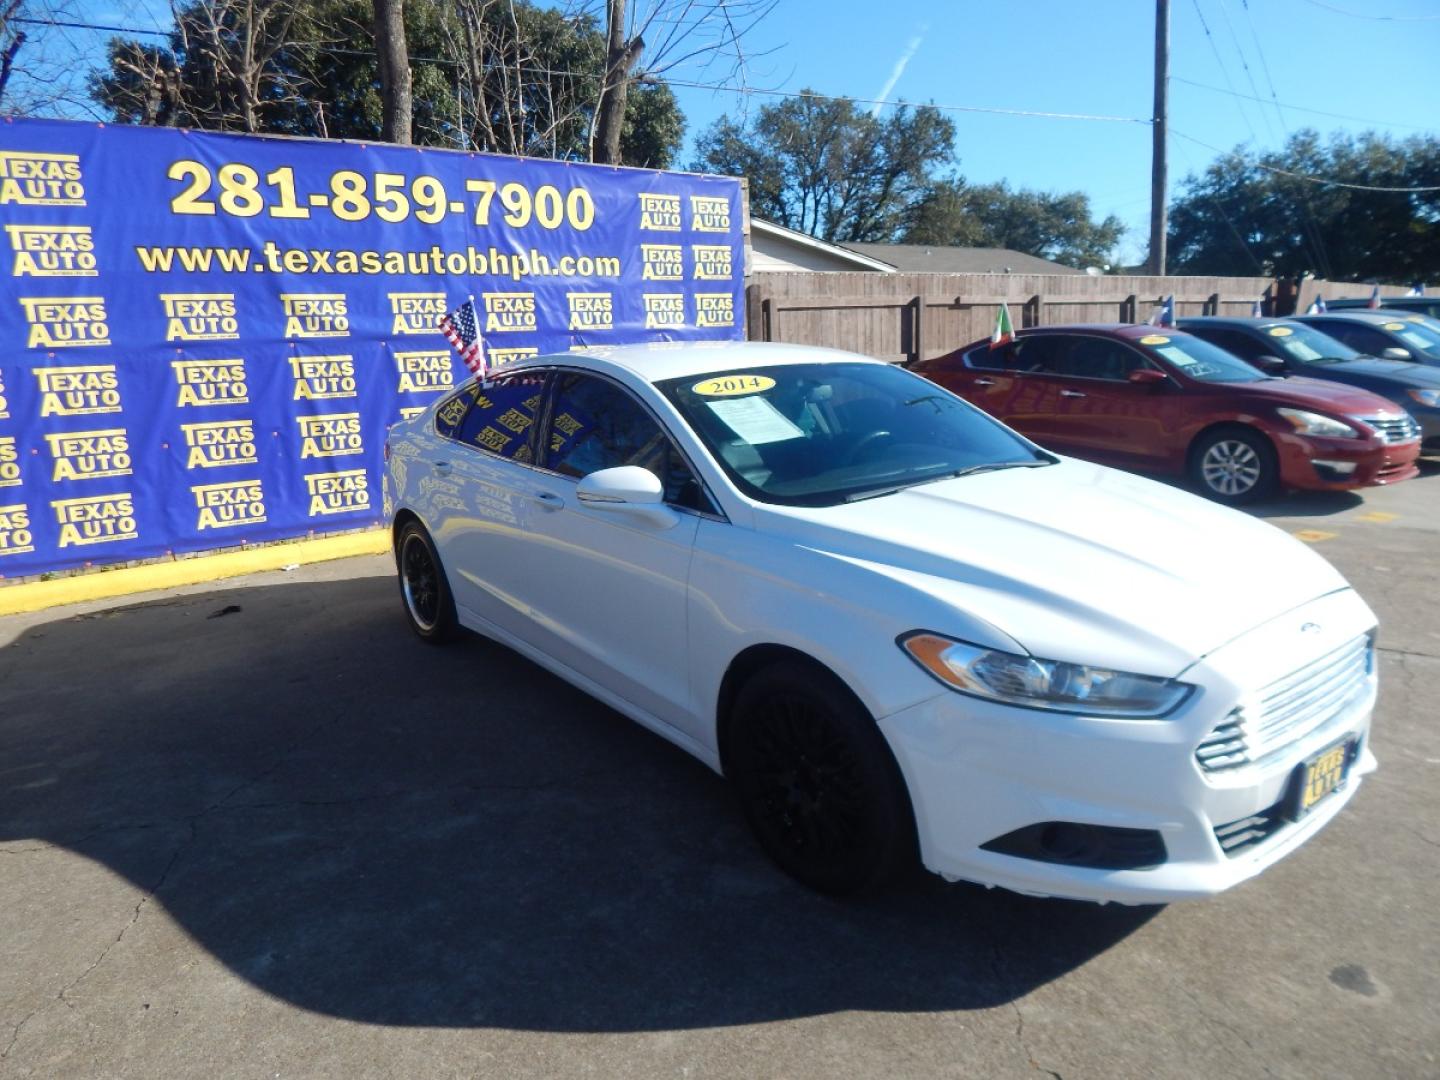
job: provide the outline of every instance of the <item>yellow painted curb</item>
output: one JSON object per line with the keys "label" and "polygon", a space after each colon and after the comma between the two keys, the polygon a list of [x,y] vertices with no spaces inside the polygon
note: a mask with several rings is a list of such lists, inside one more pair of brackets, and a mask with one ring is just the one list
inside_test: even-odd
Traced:
{"label": "yellow painted curb", "polygon": [[0,589],[0,616],[32,612],[56,606],[86,602],[155,590],[161,590],[278,569],[295,564],[308,564],[355,556],[378,554],[390,551],[390,531],[381,529],[368,531],[141,566],[48,581],[28,583]]}

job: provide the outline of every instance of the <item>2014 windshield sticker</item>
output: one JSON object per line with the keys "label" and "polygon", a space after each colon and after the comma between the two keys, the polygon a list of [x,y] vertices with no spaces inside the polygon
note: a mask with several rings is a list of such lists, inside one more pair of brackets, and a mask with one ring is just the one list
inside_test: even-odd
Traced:
{"label": "2014 windshield sticker", "polygon": [[775,379],[766,376],[753,374],[739,374],[707,379],[695,384],[691,388],[692,392],[703,397],[728,397],[746,395],[770,389],[775,386]]}
{"label": "2014 windshield sticker", "polygon": [[1148,335],[1140,339],[1140,344],[1150,346],[1155,346],[1167,344],[1172,340],[1169,337],[1161,335]]}
{"label": "2014 windshield sticker", "polygon": [[1397,322],[1383,324],[1383,329],[1390,331],[1400,331],[1406,329],[1405,324]]}
{"label": "2014 windshield sticker", "polygon": [[1281,337],[1289,336],[1293,334],[1293,329],[1288,327],[1279,326],[1270,328],[1268,332],[1270,336]]}

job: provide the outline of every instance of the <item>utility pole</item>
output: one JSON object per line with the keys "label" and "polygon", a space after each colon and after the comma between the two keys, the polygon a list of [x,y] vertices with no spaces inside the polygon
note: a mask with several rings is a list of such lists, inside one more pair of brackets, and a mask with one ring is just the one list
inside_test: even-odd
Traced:
{"label": "utility pole", "polygon": [[1150,240],[1148,268],[1151,274],[1164,275],[1166,271],[1166,256],[1167,208],[1166,204],[1169,36],[1169,0],[1156,0],[1155,38],[1154,99],[1152,134],[1152,163]]}

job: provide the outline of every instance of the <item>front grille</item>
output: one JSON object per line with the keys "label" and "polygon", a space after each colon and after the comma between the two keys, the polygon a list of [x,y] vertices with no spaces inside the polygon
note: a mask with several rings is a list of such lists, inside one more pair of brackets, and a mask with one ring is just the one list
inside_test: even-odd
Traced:
{"label": "front grille", "polygon": [[1196,747],[1196,759],[1205,771],[1214,772],[1263,762],[1284,753],[1288,748],[1344,712],[1364,692],[1371,667],[1371,639],[1365,634],[1263,688],[1253,702],[1235,710]]}
{"label": "front grille", "polygon": [[1374,428],[1386,444],[1404,443],[1418,439],[1422,432],[1417,422],[1408,413],[1398,417],[1359,417],[1364,423]]}
{"label": "front grille", "polygon": [[1285,824],[1282,802],[1272,806],[1246,818],[1215,827],[1214,834],[1226,857],[1233,857],[1271,837]]}

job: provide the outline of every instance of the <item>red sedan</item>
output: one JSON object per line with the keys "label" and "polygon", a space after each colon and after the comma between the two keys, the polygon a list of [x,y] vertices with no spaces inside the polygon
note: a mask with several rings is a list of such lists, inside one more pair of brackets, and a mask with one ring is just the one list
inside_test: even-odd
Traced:
{"label": "red sedan", "polygon": [[993,349],[987,339],[916,366],[916,371],[956,393],[1049,449],[1110,465],[1190,478],[1201,491],[1222,502],[1241,503],[1281,488],[1340,490],[1397,482],[1417,475],[1420,429],[1402,408],[1365,390],[1304,378],[1273,378],[1210,343],[1177,330],[1135,325],[1090,325],[1022,330],[1015,340]]}

